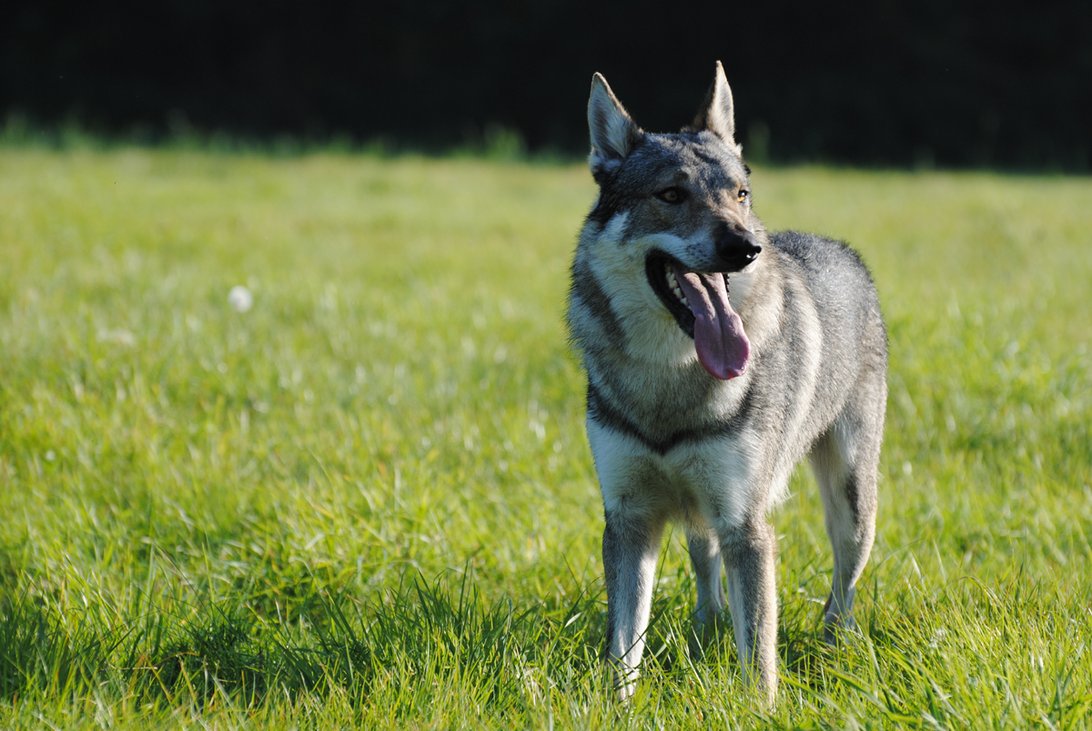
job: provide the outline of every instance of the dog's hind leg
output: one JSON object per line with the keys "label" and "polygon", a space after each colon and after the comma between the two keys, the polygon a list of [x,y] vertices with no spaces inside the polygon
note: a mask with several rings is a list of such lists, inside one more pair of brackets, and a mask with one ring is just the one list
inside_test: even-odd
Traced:
{"label": "dog's hind leg", "polygon": [[877,504],[877,474],[883,419],[883,401],[871,400],[871,406],[852,401],[827,433],[818,440],[811,453],[811,461],[820,489],[824,506],[826,529],[833,548],[834,564],[831,592],[824,608],[825,638],[833,642],[837,628],[855,628],[852,613],[856,584],[868,559],[874,539]]}
{"label": "dog's hind leg", "polygon": [[725,598],[721,580],[723,567],[718,539],[715,534],[705,526],[692,525],[687,527],[687,538],[689,553],[694,571],[697,588],[697,601],[694,614],[695,632],[695,642],[691,644],[691,655],[698,658],[702,653],[704,645],[716,630],[716,624],[725,605]]}

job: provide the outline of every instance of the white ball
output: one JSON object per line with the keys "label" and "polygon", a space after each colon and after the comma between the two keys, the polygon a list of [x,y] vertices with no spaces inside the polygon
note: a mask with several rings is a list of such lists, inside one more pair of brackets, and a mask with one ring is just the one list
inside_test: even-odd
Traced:
{"label": "white ball", "polygon": [[236,312],[243,313],[249,311],[253,305],[253,296],[249,289],[244,286],[236,285],[230,291],[228,297],[228,301],[230,305]]}

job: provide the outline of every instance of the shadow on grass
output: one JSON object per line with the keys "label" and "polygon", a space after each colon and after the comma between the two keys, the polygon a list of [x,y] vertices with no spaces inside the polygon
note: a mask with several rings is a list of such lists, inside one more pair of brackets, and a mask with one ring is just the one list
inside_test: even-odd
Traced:
{"label": "shadow on grass", "polygon": [[[575,584],[536,602],[518,604],[511,599],[483,600],[471,571],[465,569],[430,580],[417,573],[406,573],[398,585],[362,601],[347,591],[315,590],[307,615],[294,622],[263,618],[246,596],[196,607],[183,618],[137,606],[133,615],[107,623],[89,611],[81,621],[26,596],[0,602],[0,699],[6,701],[63,696],[83,697],[112,688],[116,694],[154,705],[207,707],[218,700],[256,709],[275,699],[338,696],[360,711],[380,698],[394,719],[420,718],[440,698],[462,695],[470,706],[513,719],[548,696],[593,700],[588,693],[609,697],[600,660],[605,614],[601,592]],[[726,620],[700,660],[691,657],[690,584],[684,580],[655,600],[645,671],[658,696],[683,698],[696,685],[713,698],[739,682],[730,621]],[[843,672],[846,658],[822,641],[821,628],[805,607],[785,614],[780,645],[785,685],[807,695],[822,695],[835,683],[853,683],[853,673]],[[898,702],[878,700],[890,717],[903,717]],[[878,627],[868,633],[896,642]]]}
{"label": "shadow on grass", "polygon": [[339,688],[351,702],[365,703],[376,687],[390,688],[412,679],[399,702],[407,714],[427,702],[427,694],[438,685],[475,689],[478,701],[498,711],[523,702],[528,685],[510,679],[528,678],[537,670],[576,685],[597,668],[597,651],[587,640],[602,636],[599,598],[580,591],[569,603],[540,603],[519,608],[508,598],[485,604],[469,571],[431,581],[418,574],[407,574],[398,586],[361,603],[347,592],[314,594],[310,624],[292,627],[258,618],[246,600],[208,604],[185,617],[171,617],[143,608],[126,622],[79,621],[25,595],[0,602],[0,698],[7,700],[60,693],[79,696],[110,686],[145,701],[204,705],[216,697],[251,706],[262,704],[270,695],[287,696],[308,692],[328,693]]}

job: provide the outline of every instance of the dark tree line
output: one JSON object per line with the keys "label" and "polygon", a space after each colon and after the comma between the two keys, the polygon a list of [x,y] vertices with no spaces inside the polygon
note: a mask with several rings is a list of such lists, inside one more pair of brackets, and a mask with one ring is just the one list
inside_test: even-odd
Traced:
{"label": "dark tree line", "polygon": [[401,145],[438,149],[479,139],[491,125],[517,131],[530,148],[580,152],[586,147],[583,111],[591,72],[601,70],[644,127],[669,130],[687,122],[711,77],[713,60],[723,60],[738,103],[740,138],[751,153],[777,160],[822,160],[864,164],[980,165],[1088,170],[1092,165],[1092,14],[1082,2],[1016,4],[932,0],[878,0],[855,8],[821,3],[719,3],[707,10],[685,3],[638,0],[606,6],[571,0],[460,3],[429,0],[399,3],[170,0],[100,4],[25,0],[6,10],[0,26],[0,115],[19,113],[45,126],[72,119],[96,132],[124,134],[139,128],[154,137],[182,128],[252,137],[287,134],[311,137],[387,138]]}

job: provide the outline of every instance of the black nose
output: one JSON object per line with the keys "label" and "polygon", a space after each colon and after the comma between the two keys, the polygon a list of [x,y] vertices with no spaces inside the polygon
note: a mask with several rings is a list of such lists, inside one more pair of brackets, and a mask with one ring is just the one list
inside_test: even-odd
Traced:
{"label": "black nose", "polygon": [[741,270],[753,261],[762,250],[752,233],[739,224],[731,224],[724,222],[719,225],[716,232],[715,247],[717,257],[724,272],[732,272]]}

